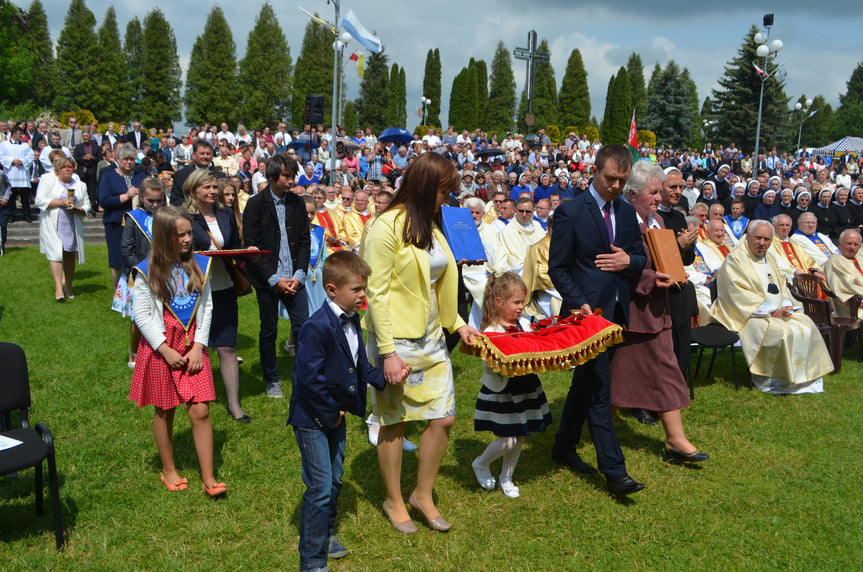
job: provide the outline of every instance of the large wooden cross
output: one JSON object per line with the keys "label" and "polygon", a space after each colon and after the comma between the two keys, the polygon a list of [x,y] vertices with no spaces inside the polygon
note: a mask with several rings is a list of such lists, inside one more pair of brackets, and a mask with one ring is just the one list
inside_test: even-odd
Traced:
{"label": "large wooden cross", "polygon": [[527,98],[527,113],[525,117],[525,122],[528,127],[528,134],[531,134],[531,128],[534,123],[534,118],[532,106],[534,96],[536,63],[549,63],[549,56],[548,52],[537,50],[537,35],[535,31],[531,30],[528,35],[528,48],[516,48],[513,52],[516,59],[525,60],[527,69],[525,87]]}

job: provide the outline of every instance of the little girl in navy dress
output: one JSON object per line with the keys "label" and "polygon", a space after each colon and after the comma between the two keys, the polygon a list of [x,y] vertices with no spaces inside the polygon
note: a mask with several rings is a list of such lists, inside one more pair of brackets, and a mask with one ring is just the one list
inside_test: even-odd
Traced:
{"label": "little girl in navy dress", "polygon": [[163,467],[161,481],[170,492],[187,489],[187,479],[180,477],[174,464],[173,451],[173,424],[176,405],[185,404],[191,423],[195,446],[201,471],[203,491],[212,497],[224,494],[227,486],[215,479],[213,467],[213,435],[208,403],[216,399],[212,371],[206,347],[209,334],[212,306],[208,277],[210,258],[192,252],[192,221],[188,214],[173,207],[163,207],[154,214],[152,230],[152,245],[150,257],[133,268],[135,279],[133,297],[135,321],[143,335],[139,347],[129,397],[140,406],[155,405],[153,430]]}
{"label": "little girl in navy dress", "polygon": [[[532,432],[544,431],[552,422],[550,410],[539,378],[535,374],[507,377],[495,373],[486,363],[475,411],[474,425],[475,431],[489,431],[498,437],[471,464],[479,484],[485,489],[494,490],[496,483],[490,468],[491,463],[499,458],[503,458],[500,476],[497,483],[508,498],[519,498],[519,489],[514,484],[512,478],[525,438]],[[528,288],[515,272],[507,272],[498,277],[491,276],[487,283],[483,305],[483,315],[480,330],[491,332],[503,332],[512,327],[524,330],[530,330],[529,322],[521,316]]]}

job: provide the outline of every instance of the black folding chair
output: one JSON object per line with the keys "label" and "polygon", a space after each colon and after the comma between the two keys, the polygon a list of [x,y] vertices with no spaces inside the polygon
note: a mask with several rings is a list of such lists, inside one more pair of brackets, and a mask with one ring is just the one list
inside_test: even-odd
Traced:
{"label": "black folding chair", "polygon": [[28,411],[31,401],[26,357],[22,348],[12,343],[0,342],[0,362],[4,370],[0,374],[0,416],[7,418],[16,410],[20,410],[20,427],[13,429],[8,422],[0,435],[21,442],[16,446],[0,451],[0,475],[8,475],[31,467],[35,469],[36,513],[40,516],[44,514],[43,505],[43,490],[42,467],[44,460],[48,460],[48,471],[54,528],[57,550],[61,550],[65,543],[61,514],[58,479],[57,475],[53,439],[50,431],[44,423],[37,423],[34,429],[29,426]]}

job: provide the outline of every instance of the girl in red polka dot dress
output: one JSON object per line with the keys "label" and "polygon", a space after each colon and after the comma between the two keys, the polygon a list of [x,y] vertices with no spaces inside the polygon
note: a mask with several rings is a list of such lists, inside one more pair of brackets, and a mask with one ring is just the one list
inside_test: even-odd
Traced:
{"label": "girl in red polka dot dress", "polygon": [[163,468],[161,478],[163,484],[171,491],[187,489],[187,480],[178,474],[173,459],[173,424],[176,405],[185,404],[190,420],[205,493],[213,497],[226,493],[225,484],[216,480],[213,469],[213,435],[209,412],[209,402],[215,400],[213,377],[206,346],[209,334],[212,306],[208,277],[210,258],[192,252],[192,222],[189,214],[172,207],[163,207],[153,217],[151,256],[133,268],[135,279],[133,295],[135,321],[142,333],[129,396],[139,407],[155,405],[153,429]]}

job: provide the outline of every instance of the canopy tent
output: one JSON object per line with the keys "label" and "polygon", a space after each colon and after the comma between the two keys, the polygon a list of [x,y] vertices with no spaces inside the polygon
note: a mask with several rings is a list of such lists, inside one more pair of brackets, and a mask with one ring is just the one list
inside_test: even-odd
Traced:
{"label": "canopy tent", "polygon": [[809,150],[810,155],[817,156],[827,156],[834,157],[843,155],[847,149],[851,154],[859,157],[863,151],[863,138],[859,137],[852,137],[848,136],[838,141],[826,146]]}

